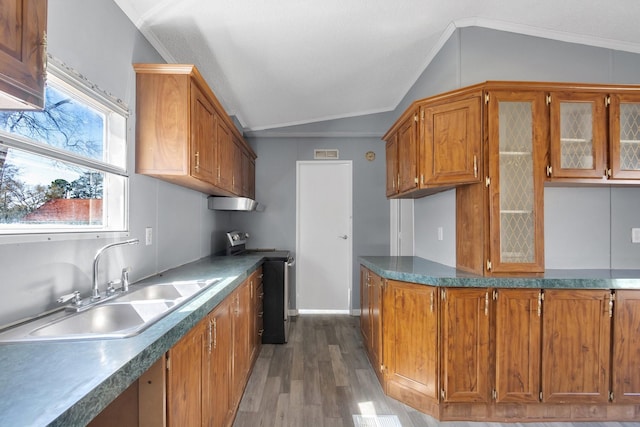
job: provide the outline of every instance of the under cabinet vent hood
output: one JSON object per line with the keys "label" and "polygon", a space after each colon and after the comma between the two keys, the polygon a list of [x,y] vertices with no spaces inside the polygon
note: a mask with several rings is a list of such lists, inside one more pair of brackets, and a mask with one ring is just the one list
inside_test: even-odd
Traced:
{"label": "under cabinet vent hood", "polygon": [[237,211],[263,211],[265,207],[252,199],[244,197],[220,197],[212,196],[208,198],[208,208],[212,210]]}

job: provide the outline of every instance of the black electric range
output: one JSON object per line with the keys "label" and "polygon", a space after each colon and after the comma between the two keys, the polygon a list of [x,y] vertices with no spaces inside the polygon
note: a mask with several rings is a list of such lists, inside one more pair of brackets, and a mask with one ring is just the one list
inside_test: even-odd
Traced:
{"label": "black electric range", "polygon": [[263,266],[263,325],[262,343],[269,344],[275,344],[286,343],[288,339],[289,323],[289,270],[294,265],[295,261],[288,250],[269,249],[247,249],[246,245],[250,237],[248,233],[237,231],[227,232],[227,256],[238,256],[254,254],[261,254],[265,259]]}

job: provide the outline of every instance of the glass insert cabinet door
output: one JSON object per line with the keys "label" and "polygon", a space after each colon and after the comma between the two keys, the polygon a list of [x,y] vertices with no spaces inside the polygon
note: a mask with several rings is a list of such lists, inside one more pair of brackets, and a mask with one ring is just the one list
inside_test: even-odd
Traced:
{"label": "glass insert cabinet door", "polygon": [[599,93],[572,93],[556,92],[550,94],[550,161],[551,167],[550,176],[561,178],[604,178],[606,174],[606,167],[605,156],[607,144],[606,122],[606,111],[607,95]]}
{"label": "glass insert cabinet door", "polygon": [[544,272],[543,231],[543,212],[544,154],[541,150],[533,148],[543,146],[548,129],[548,117],[544,94],[533,92],[490,92],[488,112],[489,148],[489,166],[490,252],[490,258],[487,263],[487,270],[493,273],[526,272]]}
{"label": "glass insert cabinet door", "polygon": [[609,174],[611,179],[640,179],[640,95],[622,94],[612,94],[610,98],[609,115],[610,143],[610,170]]}

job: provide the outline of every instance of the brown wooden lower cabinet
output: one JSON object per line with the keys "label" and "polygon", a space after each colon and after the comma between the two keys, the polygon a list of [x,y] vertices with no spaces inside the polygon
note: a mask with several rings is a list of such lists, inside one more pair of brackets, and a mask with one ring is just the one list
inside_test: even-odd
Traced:
{"label": "brown wooden lower cabinet", "polygon": [[432,413],[437,406],[439,393],[438,380],[438,307],[437,288],[389,280],[383,290],[382,320],[383,326],[383,342],[384,386],[387,394],[427,413]]}
{"label": "brown wooden lower cabinet", "polygon": [[613,312],[612,293],[608,290],[545,290],[544,295],[542,375],[542,401],[552,403],[603,403],[609,400],[610,383],[611,323]]}
{"label": "brown wooden lower cabinet", "polygon": [[[383,283],[381,296],[383,388],[388,395],[441,420],[500,421],[640,421],[640,290],[603,290],[488,288],[445,288],[380,278]],[[374,278],[376,274],[363,267],[360,272]],[[361,299],[372,306],[372,293]],[[361,280],[362,293],[372,286]],[[375,340],[368,338],[364,345],[371,347]]]}
{"label": "brown wooden lower cabinet", "polygon": [[640,404],[640,291],[630,290],[622,290],[615,293],[615,304],[613,354],[612,372],[613,376],[613,402]]}
{"label": "brown wooden lower cabinet", "polygon": [[542,292],[537,289],[502,289],[494,291],[495,309],[495,403],[535,403],[539,401],[540,381],[542,314]]}
{"label": "brown wooden lower cabinet", "polygon": [[490,398],[489,375],[490,370],[489,357],[489,289],[461,288],[441,289],[442,297],[442,339],[441,343],[442,383],[442,397],[444,402],[489,402]]}

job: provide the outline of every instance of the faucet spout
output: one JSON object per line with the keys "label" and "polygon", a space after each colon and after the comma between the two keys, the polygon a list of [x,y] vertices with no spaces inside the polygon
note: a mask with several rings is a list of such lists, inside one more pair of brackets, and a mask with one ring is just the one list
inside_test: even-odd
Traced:
{"label": "faucet spout", "polygon": [[91,301],[95,301],[100,299],[100,295],[98,285],[98,264],[100,257],[106,249],[117,246],[136,244],[139,243],[139,239],[129,239],[129,240],[118,242],[112,243],[104,246],[98,250],[94,258],[93,265],[93,279],[92,286]]}

